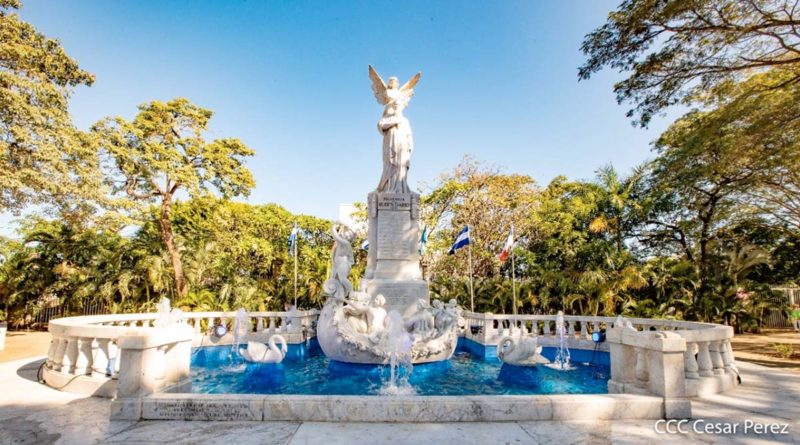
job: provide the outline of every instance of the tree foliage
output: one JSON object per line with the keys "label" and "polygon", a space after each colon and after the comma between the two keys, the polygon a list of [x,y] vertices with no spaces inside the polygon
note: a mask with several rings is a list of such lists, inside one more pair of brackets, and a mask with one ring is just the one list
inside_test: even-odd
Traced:
{"label": "tree foliage", "polygon": [[725,81],[742,79],[758,70],[779,67],[789,73],[784,85],[793,85],[800,81],[800,42],[800,13],[795,2],[788,0],[627,0],[609,14],[607,22],[586,36],[581,48],[588,58],[579,71],[579,78],[587,79],[606,66],[630,74],[614,87],[619,103],[629,102],[634,105],[627,115],[635,117],[641,125],[647,125],[651,118],[665,108],[681,101],[694,101],[697,96]]}
{"label": "tree foliage", "polygon": [[208,142],[202,137],[212,116],[212,111],[197,106],[182,97],[168,102],[154,101],[139,107],[139,112],[132,122],[121,118],[108,118],[94,126],[95,139],[103,151],[108,154],[115,169],[108,177],[116,192],[124,192],[129,198],[144,204],[157,203],[160,209],[159,220],[159,233],[170,257],[178,296],[185,297],[188,292],[183,271],[180,248],[176,243],[172,227],[172,206],[177,194],[182,190],[192,197],[202,196],[212,189],[225,198],[247,194],[254,185],[252,174],[244,165],[244,159],[255,153],[239,140],[234,138],[218,139]]}
{"label": "tree foliage", "polygon": [[491,277],[500,273],[500,266],[496,257],[503,245],[513,223],[517,236],[524,237],[528,231],[529,215],[534,210],[537,191],[533,179],[525,175],[501,173],[496,169],[466,157],[454,170],[441,175],[438,182],[422,197],[422,222],[429,227],[428,255],[424,258],[430,264],[429,271],[431,276],[443,274],[458,276],[466,276],[467,259],[465,250],[451,256],[445,255],[456,236],[465,225],[470,226],[473,272],[476,277]]}
{"label": "tree foliage", "polygon": [[32,25],[21,20],[14,10],[20,7],[19,1],[5,0],[0,3],[0,173],[0,211],[19,212],[31,204],[56,205],[69,213],[83,209],[99,196],[100,176],[94,150],[85,143],[83,136],[74,126],[68,111],[68,98],[72,88],[81,85],[92,85],[94,76],[79,67],[78,63],[67,55],[60,43],[39,33]]}

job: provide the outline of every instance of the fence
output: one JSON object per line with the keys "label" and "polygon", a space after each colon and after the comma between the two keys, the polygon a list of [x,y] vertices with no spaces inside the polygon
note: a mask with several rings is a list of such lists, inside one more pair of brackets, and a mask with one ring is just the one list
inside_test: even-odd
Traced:
{"label": "fence", "polygon": [[[785,328],[792,327],[784,312],[771,310],[764,316],[763,323],[763,327],[770,328]],[[783,293],[784,302],[789,305],[796,304],[800,304],[800,287],[773,287],[772,291],[779,291]]]}
{"label": "fence", "polygon": [[69,305],[51,304],[29,304],[26,308],[24,314],[19,323],[15,324],[15,328],[27,330],[47,330],[51,320],[68,316],[85,315],[96,315],[108,313],[108,306],[102,302],[93,301],[93,299],[87,298],[83,300],[80,310],[71,310]]}

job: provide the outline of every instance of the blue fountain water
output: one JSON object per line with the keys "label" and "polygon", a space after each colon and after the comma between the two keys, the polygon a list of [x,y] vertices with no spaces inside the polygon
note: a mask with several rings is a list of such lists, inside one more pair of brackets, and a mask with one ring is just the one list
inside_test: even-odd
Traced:
{"label": "blue fountain water", "polygon": [[[192,357],[192,392],[199,393],[309,394],[330,395],[377,395],[389,379],[391,370],[386,366],[347,364],[328,360],[316,346],[307,350],[295,347],[281,364],[230,363],[228,346],[203,347]],[[543,366],[529,368],[504,365],[495,358],[482,359],[474,356],[460,346],[452,360],[434,363],[415,365],[408,381],[417,395],[521,395],[544,394],[593,394],[606,393],[609,374],[608,353],[598,351],[593,358],[591,351],[573,351],[573,369],[562,371]],[[552,360],[557,352],[555,348],[544,348],[543,355]],[[586,364],[581,362],[592,360],[594,364]],[[580,352],[588,352],[584,358]]]}

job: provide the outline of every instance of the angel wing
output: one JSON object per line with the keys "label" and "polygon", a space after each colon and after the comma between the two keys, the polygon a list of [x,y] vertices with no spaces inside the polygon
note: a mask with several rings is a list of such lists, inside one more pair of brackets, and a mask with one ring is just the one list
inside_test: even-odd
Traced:
{"label": "angel wing", "polygon": [[401,86],[399,90],[400,94],[398,96],[395,100],[401,108],[405,108],[408,104],[411,98],[414,94],[414,87],[418,82],[421,76],[421,72],[419,72],[414,76],[402,86]]}
{"label": "angel wing", "polygon": [[373,67],[369,64],[369,76],[372,81],[372,89],[374,93],[376,99],[380,105],[385,105],[388,103],[389,99],[386,94],[387,86],[383,80]]}
{"label": "angel wing", "polygon": [[421,76],[421,72],[419,72],[415,75],[401,87],[401,91],[408,91],[410,95],[413,95],[413,89],[418,82]]}

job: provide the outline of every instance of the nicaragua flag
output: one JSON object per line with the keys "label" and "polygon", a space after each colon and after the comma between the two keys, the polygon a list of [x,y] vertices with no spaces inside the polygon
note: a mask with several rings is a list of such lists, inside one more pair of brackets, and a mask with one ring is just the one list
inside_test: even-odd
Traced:
{"label": "nicaragua flag", "polygon": [[295,223],[293,228],[290,234],[289,240],[289,250],[290,254],[293,253],[299,230],[297,223]]}
{"label": "nicaragua flag", "polygon": [[362,243],[361,248],[363,250],[369,250],[369,240],[367,239]]}
{"label": "nicaragua flag", "polygon": [[499,261],[502,263],[508,258],[510,251],[513,247],[514,243],[514,229],[512,225],[507,239],[502,251],[498,256]]}
{"label": "nicaragua flag", "polygon": [[464,227],[459,233],[454,243],[448,253],[451,255],[455,253],[459,249],[470,244],[470,234],[468,225]]}
{"label": "nicaragua flag", "polygon": [[426,245],[428,238],[428,227],[426,224],[420,238],[420,245],[418,251],[419,255],[423,255]]}

